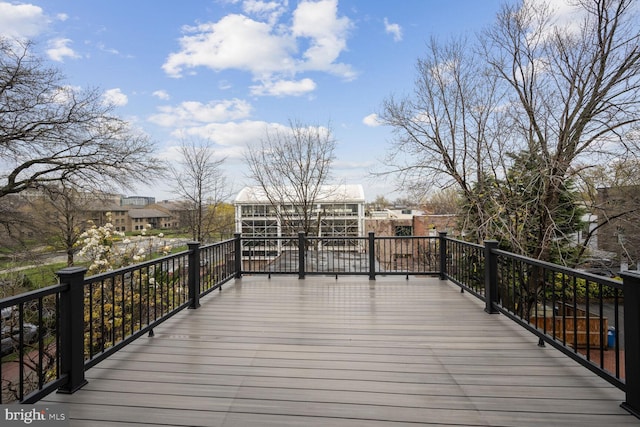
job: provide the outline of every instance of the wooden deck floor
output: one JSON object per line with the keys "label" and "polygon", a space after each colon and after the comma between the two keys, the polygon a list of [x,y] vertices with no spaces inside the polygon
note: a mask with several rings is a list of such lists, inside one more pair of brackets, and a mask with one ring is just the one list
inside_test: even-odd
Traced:
{"label": "wooden deck floor", "polygon": [[447,282],[432,278],[381,277],[371,282],[365,277],[309,277],[303,281],[291,276],[241,278],[201,301],[202,305],[198,310],[185,310],[156,329],[154,338],[143,337],[87,372],[88,384],[74,395],[50,394],[44,402],[67,402],[72,426],[170,425],[175,426],[389,426],[434,425],[478,426],[603,426],[640,425],[638,420],[619,407],[625,395],[552,348],[538,348],[536,338],[501,315],[487,315],[479,301]]}

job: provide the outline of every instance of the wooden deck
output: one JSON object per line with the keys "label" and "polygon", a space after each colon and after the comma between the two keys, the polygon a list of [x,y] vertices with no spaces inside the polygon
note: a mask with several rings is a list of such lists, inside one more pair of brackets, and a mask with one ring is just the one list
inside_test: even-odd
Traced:
{"label": "wooden deck", "polygon": [[363,277],[309,277],[303,281],[293,276],[246,276],[203,299],[200,309],[183,311],[157,329],[153,338],[143,337],[87,372],[88,385],[73,395],[51,394],[43,402],[67,402],[72,426],[166,425],[171,426],[380,426],[444,425],[469,426],[607,426],[640,425],[639,421],[618,406],[624,399],[624,394],[552,348],[537,347],[537,338],[502,316],[485,314],[482,303],[448,282],[426,277],[379,277],[375,282]]}

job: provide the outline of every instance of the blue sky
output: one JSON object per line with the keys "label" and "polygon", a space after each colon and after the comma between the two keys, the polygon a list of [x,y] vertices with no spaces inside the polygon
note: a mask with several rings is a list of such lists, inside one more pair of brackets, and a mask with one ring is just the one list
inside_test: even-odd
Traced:
{"label": "blue sky", "polygon": [[[225,172],[235,191],[247,183],[241,154],[248,143],[262,137],[268,128],[287,124],[290,119],[313,125],[330,125],[338,144],[334,169],[335,180],[352,184],[363,184],[368,201],[381,194],[391,199],[401,196],[392,179],[371,178],[370,171],[381,169],[381,160],[390,148],[391,128],[377,125],[375,116],[387,96],[408,94],[413,88],[416,60],[423,54],[426,41],[433,36],[444,39],[473,33],[492,23],[503,0],[289,0],[193,0],[187,1],[153,0],[38,0],[18,2],[0,0],[0,35],[28,38],[36,42],[36,50],[64,73],[70,86],[99,87],[116,106],[118,114],[146,132],[157,144],[159,156],[172,160],[182,139],[211,139],[218,156],[226,156]],[[167,182],[159,182],[151,188],[140,187],[134,192],[163,199],[175,198]]]}

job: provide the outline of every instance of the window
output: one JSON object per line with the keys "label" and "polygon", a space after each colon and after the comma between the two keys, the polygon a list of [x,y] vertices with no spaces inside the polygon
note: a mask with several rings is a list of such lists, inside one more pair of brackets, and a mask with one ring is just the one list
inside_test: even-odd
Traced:
{"label": "window", "polygon": [[413,234],[412,226],[396,226],[395,229],[395,236],[403,237],[406,236],[412,236]]}

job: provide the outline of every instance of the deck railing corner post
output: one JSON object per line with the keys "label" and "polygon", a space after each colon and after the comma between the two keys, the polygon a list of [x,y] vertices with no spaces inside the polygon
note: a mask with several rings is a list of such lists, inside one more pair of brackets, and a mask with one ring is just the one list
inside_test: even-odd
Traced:
{"label": "deck railing corner post", "polygon": [[369,271],[369,280],[376,280],[375,258],[376,260],[375,247],[375,234],[372,230],[368,234],[368,249],[369,255],[368,253]]}
{"label": "deck railing corner post", "polygon": [[299,279],[305,279],[305,258],[307,242],[306,241],[306,234],[302,231],[298,233],[298,254],[299,266],[298,271]]}
{"label": "deck railing corner post", "polygon": [[640,312],[637,307],[640,307],[640,274],[629,272],[624,272],[620,274],[623,279],[624,307],[624,317],[623,321],[624,329],[625,384],[625,401],[621,406],[628,411],[640,419],[640,364],[637,363],[640,358]]}
{"label": "deck railing corner post", "polygon": [[497,256],[493,251],[498,248],[498,241],[494,240],[484,240],[485,264],[485,311],[490,314],[499,313],[495,306],[498,302],[497,281]]}
{"label": "deck railing corner post", "polygon": [[187,243],[189,253],[188,258],[188,262],[189,268],[188,273],[189,305],[188,309],[197,309],[200,305],[199,301],[200,291],[200,242],[191,241]]}
{"label": "deck railing corner post", "polygon": [[234,278],[238,279],[242,277],[242,248],[241,233],[234,233],[234,239],[235,265],[234,263],[235,273]]}
{"label": "deck railing corner post", "polygon": [[447,271],[447,231],[437,233],[439,234],[439,276],[440,280],[446,280],[448,272]]}
{"label": "deck railing corner post", "polygon": [[87,269],[83,267],[68,267],[56,272],[60,283],[68,286],[60,295],[59,322],[61,374],[66,374],[68,378],[65,384],[58,389],[59,393],[71,394],[84,386],[87,382],[85,378],[84,355],[84,279]]}

